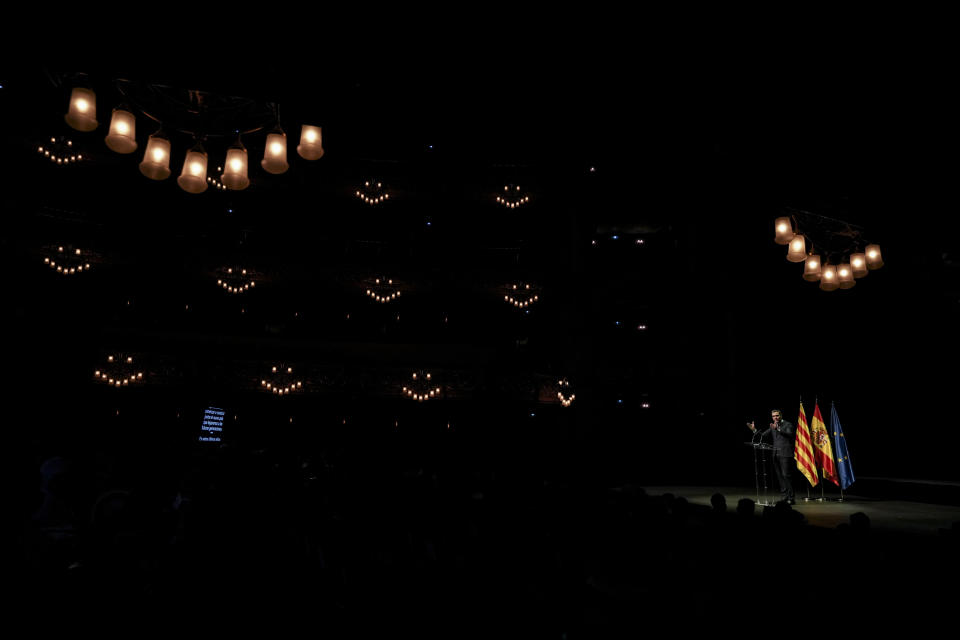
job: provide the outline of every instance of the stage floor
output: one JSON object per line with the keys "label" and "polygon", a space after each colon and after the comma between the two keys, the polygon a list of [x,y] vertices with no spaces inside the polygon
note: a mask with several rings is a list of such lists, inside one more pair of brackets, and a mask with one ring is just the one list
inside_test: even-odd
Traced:
{"label": "stage floor", "polygon": [[[939,529],[950,529],[953,522],[960,521],[960,506],[933,504],[903,500],[885,500],[874,497],[869,498],[858,496],[854,493],[845,493],[843,502],[835,501],[839,493],[826,493],[828,501],[823,502],[816,501],[804,502],[805,492],[798,493],[794,509],[803,514],[810,526],[833,528],[842,523],[849,523],[849,515],[862,511],[869,517],[872,530],[925,535],[939,535]],[[648,495],[654,496],[669,493],[682,497],[692,504],[709,506],[711,496],[718,491],[726,497],[728,511],[734,511],[738,502],[742,497],[757,501],[757,492],[753,489],[732,487],[682,486],[643,486]],[[775,490],[768,493],[770,503],[780,498],[779,494]],[[811,489],[811,497],[819,497],[820,493]],[[761,492],[760,501],[764,498]]]}

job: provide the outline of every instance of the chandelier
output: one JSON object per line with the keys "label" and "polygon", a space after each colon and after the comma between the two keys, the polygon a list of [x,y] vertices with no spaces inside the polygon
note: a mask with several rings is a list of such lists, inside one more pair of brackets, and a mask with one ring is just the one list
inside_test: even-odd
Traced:
{"label": "chandelier", "polygon": [[376,182],[366,181],[362,189],[356,190],[356,196],[366,203],[372,205],[378,204],[385,201],[389,198],[389,193],[383,186],[381,182]]}
{"label": "chandelier", "polygon": [[801,210],[791,210],[791,215],[778,217],[774,223],[775,236],[774,242],[788,247],[786,260],[796,263],[804,263],[803,279],[810,282],[819,282],[820,289],[827,291],[853,288],[857,280],[867,276],[870,271],[881,268],[883,263],[880,245],[864,240],[862,227],[839,220]]}
{"label": "chandelier", "polygon": [[83,159],[83,155],[74,149],[72,141],[63,136],[50,137],[49,141],[42,144],[37,147],[37,152],[55,164],[60,165],[75,163]]}
{"label": "chandelier", "polygon": [[506,207],[512,209],[530,201],[530,196],[522,193],[519,185],[505,185],[502,193],[496,196],[496,201]]}
{"label": "chandelier", "polygon": [[108,356],[106,364],[103,369],[97,369],[94,373],[95,379],[108,385],[115,388],[124,387],[143,381],[143,373],[135,367],[132,356],[119,354]]}
{"label": "chandelier", "polygon": [[225,268],[221,268],[218,272],[217,284],[226,291],[232,294],[239,294],[249,290],[254,287],[256,283],[253,272],[241,267],[229,267]]}
{"label": "chandelier", "polygon": [[564,378],[558,381],[558,391],[557,395],[563,407],[570,407],[576,397],[572,390],[570,383],[566,378]]}
{"label": "chandelier", "polygon": [[504,296],[504,301],[512,305],[517,308],[526,308],[535,302],[539,300],[539,287],[526,283],[522,283],[507,285],[507,292]]}
{"label": "chandelier", "polygon": [[53,270],[64,275],[71,275],[90,270],[91,265],[88,261],[92,255],[92,252],[86,251],[70,246],[57,245],[56,247],[45,247],[44,252],[49,254],[44,257],[44,263]]}
{"label": "chandelier", "polygon": [[294,377],[292,366],[276,365],[271,367],[271,375],[260,380],[260,387],[265,390],[279,396],[288,395],[303,388],[302,381]]}
{"label": "chandelier", "polygon": [[[160,126],[158,131],[150,135],[139,167],[142,174],[151,180],[164,180],[171,176],[170,164],[172,145],[166,131],[175,132],[193,139],[194,145],[185,152],[183,169],[177,180],[178,185],[187,193],[203,193],[210,185],[219,190],[242,190],[249,186],[247,152],[240,140],[241,136],[268,130],[261,166],[268,174],[282,174],[289,169],[286,134],[280,126],[279,107],[275,104],[264,104],[245,98],[226,97],[206,92],[179,89],[124,80],[114,80],[123,102],[112,110],[105,142],[108,148],[120,154],[130,154],[137,150],[136,129],[138,118],[145,118]],[[76,130],[88,133],[97,129],[97,97],[92,88],[77,85],[71,90],[65,122]],[[321,127],[303,124],[297,154],[310,162],[323,156]],[[208,177],[208,154],[202,144],[231,137],[237,141],[224,150],[223,174]],[[49,149],[42,145],[40,153],[46,154]]]}
{"label": "chandelier", "polygon": [[381,277],[373,278],[372,283],[368,282],[365,294],[376,302],[386,303],[396,299],[401,293],[400,289],[395,286],[393,280]]}
{"label": "chandelier", "polygon": [[[225,191],[229,188],[222,182],[226,179],[228,182],[233,178],[224,171],[223,167],[218,166],[216,172],[219,175],[211,176],[207,175],[206,179],[209,185],[220,191]],[[241,178],[246,180],[246,184],[250,184],[245,175]],[[241,189],[245,188],[246,185],[242,187],[237,187]]]}
{"label": "chandelier", "polygon": [[431,373],[422,371],[412,373],[412,380],[408,386],[403,386],[402,391],[407,397],[415,401],[422,402],[440,396],[441,390],[441,386],[435,386]]}

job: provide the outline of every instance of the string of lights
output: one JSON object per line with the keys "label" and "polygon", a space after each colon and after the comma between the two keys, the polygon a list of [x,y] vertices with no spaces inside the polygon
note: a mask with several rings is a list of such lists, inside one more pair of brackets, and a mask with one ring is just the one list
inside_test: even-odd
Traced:
{"label": "string of lights", "polygon": [[271,377],[266,377],[260,380],[260,385],[261,389],[268,391],[275,395],[281,396],[290,394],[303,389],[303,381],[293,377],[293,370],[291,366],[276,365],[271,367]]}
{"label": "string of lights", "polygon": [[218,190],[223,191],[227,190],[228,187],[223,183],[224,178],[224,174],[223,167],[217,166],[217,172],[220,177],[207,176],[206,180],[211,186]]}
{"label": "string of lights", "polygon": [[256,281],[253,272],[244,268],[236,267],[227,267],[219,270],[218,274],[217,285],[229,293],[234,294],[239,294],[248,291],[256,285]]}
{"label": "string of lights", "polygon": [[430,373],[421,371],[412,373],[412,382],[407,386],[402,386],[402,392],[409,398],[415,401],[422,402],[439,397],[441,393],[441,386],[435,386]]}
{"label": "string of lights", "polygon": [[75,247],[59,245],[56,248],[48,247],[43,250],[51,255],[45,255],[43,260],[46,265],[58,273],[65,275],[71,275],[91,270],[91,264],[87,261],[92,254]]}
{"label": "string of lights", "polygon": [[119,354],[117,355],[111,355],[107,357],[107,363],[104,368],[95,370],[94,375],[96,380],[115,388],[124,387],[144,381],[143,380],[143,372],[135,368],[132,356]]}
{"label": "string of lights", "polygon": [[518,308],[526,308],[539,300],[539,287],[526,283],[519,283],[517,284],[507,285],[508,292],[504,296],[504,301]]}
{"label": "string of lights", "polygon": [[530,201],[530,197],[521,192],[521,187],[518,185],[506,185],[502,194],[496,195],[496,201],[506,207],[512,209],[520,206]]}
{"label": "string of lights", "polygon": [[386,303],[396,299],[401,295],[400,289],[394,286],[393,280],[380,277],[373,279],[373,283],[368,286],[365,291],[365,295],[377,302]]}
{"label": "string of lights", "polygon": [[573,393],[569,381],[565,378],[558,381],[558,391],[557,395],[563,407],[570,407],[576,397],[575,393]]}
{"label": "string of lights", "polygon": [[363,188],[356,191],[356,196],[364,202],[371,205],[379,204],[389,199],[389,192],[383,186],[381,182],[372,183],[369,181],[365,181]]}
{"label": "string of lights", "polygon": [[50,137],[49,141],[37,146],[37,152],[55,164],[60,165],[66,165],[73,164],[84,159],[82,154],[75,151],[72,141],[63,136]]}

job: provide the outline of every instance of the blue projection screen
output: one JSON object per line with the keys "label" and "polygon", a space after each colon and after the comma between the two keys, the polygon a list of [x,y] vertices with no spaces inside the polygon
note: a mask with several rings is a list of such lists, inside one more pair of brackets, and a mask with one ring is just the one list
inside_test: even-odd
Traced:
{"label": "blue projection screen", "polygon": [[204,442],[221,442],[224,422],[224,410],[214,407],[209,407],[204,410],[203,420],[199,437],[199,441]]}

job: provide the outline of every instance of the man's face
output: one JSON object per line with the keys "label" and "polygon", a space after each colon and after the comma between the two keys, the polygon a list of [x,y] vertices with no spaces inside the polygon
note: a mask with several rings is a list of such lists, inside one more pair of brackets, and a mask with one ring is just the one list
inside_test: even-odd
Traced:
{"label": "man's face", "polygon": [[771,414],[772,418],[775,423],[779,423],[781,419],[781,415],[778,411],[773,411]]}

